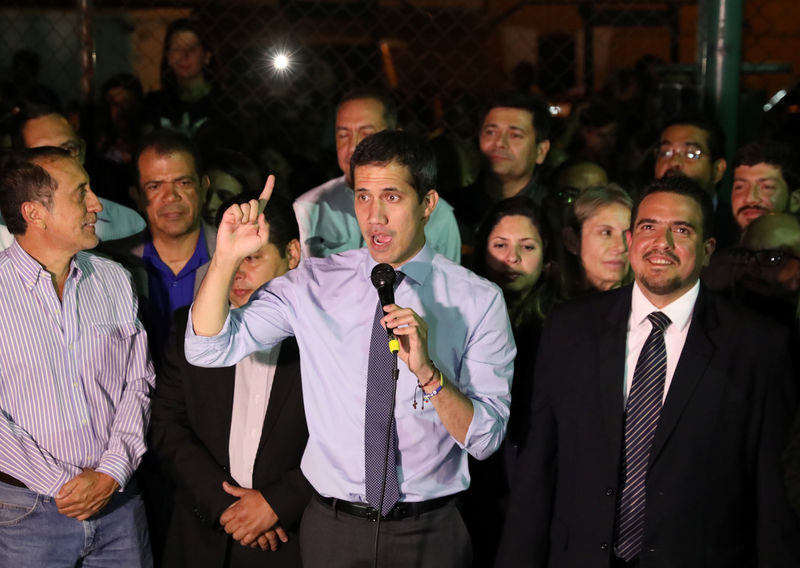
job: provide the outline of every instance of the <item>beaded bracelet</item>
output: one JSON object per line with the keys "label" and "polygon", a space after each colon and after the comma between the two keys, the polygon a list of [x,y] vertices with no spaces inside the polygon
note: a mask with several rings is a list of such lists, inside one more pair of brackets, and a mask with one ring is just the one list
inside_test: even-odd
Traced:
{"label": "beaded bracelet", "polygon": [[[422,403],[422,409],[424,409],[425,402],[430,402],[430,399],[436,396],[443,388],[443,379],[444,379],[442,371],[434,366],[434,372],[432,378],[423,385],[418,382],[415,388],[412,406],[415,410],[417,408],[416,393],[418,389],[423,390]],[[425,393],[422,387],[426,387],[435,381],[437,370],[439,377],[439,385],[435,390],[430,393]]]}
{"label": "beaded bracelet", "polygon": [[443,388],[443,384],[440,384],[437,388],[429,393],[424,394],[422,398],[423,399],[423,403],[426,402],[430,402],[431,399],[439,394],[439,393]]}

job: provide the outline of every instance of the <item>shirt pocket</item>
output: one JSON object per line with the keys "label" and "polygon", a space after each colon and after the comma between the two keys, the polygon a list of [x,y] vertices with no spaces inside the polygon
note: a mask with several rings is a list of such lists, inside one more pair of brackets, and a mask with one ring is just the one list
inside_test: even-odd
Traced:
{"label": "shirt pocket", "polygon": [[113,323],[92,323],[91,328],[99,339],[109,341],[117,340],[118,341],[127,341],[139,331],[139,326],[134,322],[115,322]]}

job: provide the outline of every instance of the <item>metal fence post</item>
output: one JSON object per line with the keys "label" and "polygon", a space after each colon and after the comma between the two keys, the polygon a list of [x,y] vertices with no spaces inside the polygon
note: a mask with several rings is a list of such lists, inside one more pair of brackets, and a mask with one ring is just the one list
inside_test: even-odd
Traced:
{"label": "metal fence post", "polygon": [[743,0],[711,0],[708,4],[706,12],[708,17],[707,34],[707,59],[705,68],[704,87],[707,101],[711,103],[716,118],[725,131],[727,140],[726,155],[730,160],[737,146],[741,56],[742,27],[743,23]]}

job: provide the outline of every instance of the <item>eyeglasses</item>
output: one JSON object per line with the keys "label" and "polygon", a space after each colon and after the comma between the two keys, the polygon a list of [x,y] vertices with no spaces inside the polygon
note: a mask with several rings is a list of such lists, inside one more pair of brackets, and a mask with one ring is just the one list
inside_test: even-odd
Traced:
{"label": "eyeglasses", "polygon": [[781,265],[785,259],[792,259],[800,261],[800,257],[784,250],[774,249],[769,249],[753,251],[746,249],[738,249],[733,253],[739,264],[745,264],[755,262],[764,267],[775,267]]}
{"label": "eyeglasses", "polygon": [[700,160],[705,154],[702,150],[695,148],[690,148],[686,150],[682,150],[670,147],[659,147],[655,149],[655,155],[657,159],[661,159],[668,160],[673,158],[673,156],[677,156],[683,159],[694,161]]}
{"label": "eyeglasses", "polygon": [[62,149],[66,151],[74,158],[78,158],[82,152],[84,147],[83,145],[83,141],[78,142],[74,142],[70,141],[58,146]]}
{"label": "eyeglasses", "polygon": [[569,205],[573,203],[581,193],[581,190],[578,188],[570,186],[565,186],[558,189],[556,196],[559,202],[565,205]]}

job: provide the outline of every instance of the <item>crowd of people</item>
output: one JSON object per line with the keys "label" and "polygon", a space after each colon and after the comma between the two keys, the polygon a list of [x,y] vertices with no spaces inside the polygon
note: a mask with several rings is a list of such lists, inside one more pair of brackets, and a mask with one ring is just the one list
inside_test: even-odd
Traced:
{"label": "crowd of people", "polygon": [[[104,84],[98,124],[79,124],[46,87],[3,88],[5,154],[0,172],[0,480],[0,564],[12,566],[380,566],[723,567],[800,565],[800,366],[800,174],[793,146],[776,136],[742,143],[728,167],[724,129],[702,112],[655,117],[645,92],[610,88],[560,122],[530,87],[488,96],[471,141],[452,131],[425,135],[404,124],[394,93],[363,87],[344,94],[331,116],[336,169],[294,176],[278,141],[257,145],[215,69],[215,54],[194,22],[178,19],[166,31],[160,91],[144,94],[137,77],[121,73]],[[730,202],[719,197],[726,175],[732,180]]]}

